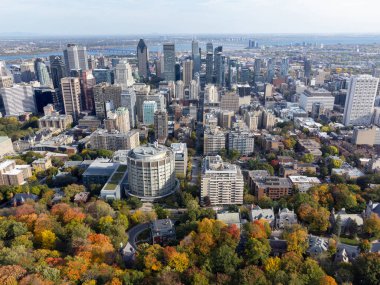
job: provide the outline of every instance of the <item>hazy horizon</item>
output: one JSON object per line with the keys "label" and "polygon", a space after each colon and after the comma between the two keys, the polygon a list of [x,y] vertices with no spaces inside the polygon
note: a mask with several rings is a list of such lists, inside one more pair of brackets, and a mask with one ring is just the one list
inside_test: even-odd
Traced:
{"label": "hazy horizon", "polygon": [[378,14],[380,3],[374,0],[366,0],[362,1],[350,0],[343,1],[335,0],[322,0],[316,2],[297,0],[195,0],[191,1],[169,0],[110,0],[106,1],[94,0],[67,0],[62,4],[52,0],[0,0],[0,9],[7,12],[2,14],[3,25],[0,26],[0,35],[27,34],[38,36],[100,36],[104,35],[117,36],[150,35],[217,35],[236,34],[240,35],[281,34],[307,34],[311,35],[330,34],[380,34],[380,18]]}

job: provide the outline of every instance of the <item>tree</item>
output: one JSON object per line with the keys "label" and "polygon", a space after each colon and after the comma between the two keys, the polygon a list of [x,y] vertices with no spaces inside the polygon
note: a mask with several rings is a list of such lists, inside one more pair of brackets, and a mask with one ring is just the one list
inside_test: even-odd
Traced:
{"label": "tree", "polygon": [[338,155],[339,153],[339,151],[337,147],[335,146],[330,145],[330,146],[327,147],[327,150],[330,155]]}
{"label": "tree", "polygon": [[336,236],[340,237],[341,233],[342,225],[341,217],[342,216],[338,215],[335,221],[333,228],[333,232]]}
{"label": "tree", "polygon": [[307,153],[303,155],[301,159],[303,162],[308,163],[312,163],[314,160],[314,155],[310,153]]}
{"label": "tree", "polygon": [[249,238],[246,244],[244,252],[246,257],[246,260],[251,264],[258,265],[263,264],[263,263],[268,257],[271,251],[271,248],[269,242],[266,238],[259,239],[253,238]]}
{"label": "tree", "polygon": [[127,204],[133,209],[137,209],[141,208],[143,204],[140,199],[139,199],[136,197],[130,196],[127,200]]}
{"label": "tree", "polygon": [[168,266],[176,271],[181,272],[185,271],[188,267],[190,262],[187,254],[183,252],[179,252],[173,247],[165,247],[163,250],[164,259],[165,259]]}
{"label": "tree", "polygon": [[326,275],[327,276],[323,276],[319,281],[319,285],[337,285],[337,283],[333,277]]}
{"label": "tree", "polygon": [[63,190],[66,197],[71,198],[75,196],[77,194],[86,190],[84,186],[82,185],[75,184],[71,184],[71,185],[66,186]]}
{"label": "tree", "polygon": [[45,230],[41,232],[41,235],[40,240],[42,248],[49,249],[51,249],[55,248],[56,238],[57,240],[55,233],[49,230]]}
{"label": "tree", "polygon": [[251,265],[237,271],[236,284],[245,285],[267,285],[272,284],[266,278],[266,277],[263,271],[261,270],[256,266]]}
{"label": "tree", "polygon": [[213,270],[215,273],[219,272],[228,274],[230,275],[234,273],[237,267],[241,261],[239,257],[237,255],[234,248],[232,248],[226,245],[223,245],[219,247],[212,253],[212,258],[211,256]]}
{"label": "tree", "polygon": [[269,257],[264,263],[264,267],[265,271],[268,275],[273,277],[280,269],[281,261],[279,257]]}
{"label": "tree", "polygon": [[287,137],[284,141],[283,139],[283,143],[285,147],[285,148],[290,149],[294,149],[295,146],[297,142],[294,138],[290,137],[288,139]]}
{"label": "tree", "polygon": [[328,161],[330,162],[330,167],[333,168],[340,168],[342,166],[343,162],[342,160],[334,158],[332,158]]}
{"label": "tree", "polygon": [[371,215],[369,218],[365,219],[363,227],[363,232],[367,234],[369,236],[379,238],[380,236],[380,217],[375,214],[371,214]]}
{"label": "tree", "polygon": [[166,209],[159,205],[155,205],[154,208],[155,211],[158,219],[165,219],[169,217],[170,212]]}
{"label": "tree", "polygon": [[378,253],[366,253],[360,255],[353,264],[354,280],[354,284],[377,285],[380,283],[380,257]]}
{"label": "tree", "polygon": [[301,255],[305,253],[308,247],[308,234],[306,229],[305,229],[301,226],[297,224],[285,229],[283,233],[283,237],[287,242],[288,243],[287,250],[295,252],[297,254]]}

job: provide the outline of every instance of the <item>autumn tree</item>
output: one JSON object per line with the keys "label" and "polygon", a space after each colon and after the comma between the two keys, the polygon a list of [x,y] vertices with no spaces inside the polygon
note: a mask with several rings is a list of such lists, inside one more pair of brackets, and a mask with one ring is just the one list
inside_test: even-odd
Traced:
{"label": "autumn tree", "polygon": [[371,214],[371,215],[369,218],[365,219],[363,226],[363,232],[367,234],[368,236],[373,237],[379,238],[380,236],[380,218],[379,216],[375,214]]}
{"label": "autumn tree", "polygon": [[300,255],[304,254],[306,251],[308,247],[308,233],[306,229],[301,226],[297,224],[285,229],[283,233],[283,237],[287,242],[287,249],[288,251],[292,251]]}
{"label": "autumn tree", "polygon": [[182,252],[178,252],[174,247],[164,247],[163,252],[164,258],[167,265],[174,270],[182,273],[184,271],[188,268],[190,262],[188,257],[186,253]]}

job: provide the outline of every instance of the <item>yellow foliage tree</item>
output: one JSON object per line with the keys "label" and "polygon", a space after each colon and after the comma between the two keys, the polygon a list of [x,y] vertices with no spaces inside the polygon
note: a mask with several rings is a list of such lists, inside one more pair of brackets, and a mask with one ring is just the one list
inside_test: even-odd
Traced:
{"label": "yellow foliage tree", "polygon": [[40,236],[40,240],[42,248],[47,249],[51,249],[55,248],[56,238],[56,234],[49,230],[45,230],[41,232]]}

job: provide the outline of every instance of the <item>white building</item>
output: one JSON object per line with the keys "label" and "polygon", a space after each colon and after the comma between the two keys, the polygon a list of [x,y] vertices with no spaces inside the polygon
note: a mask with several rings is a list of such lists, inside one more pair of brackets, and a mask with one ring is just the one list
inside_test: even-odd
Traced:
{"label": "white building", "polygon": [[325,89],[321,88],[319,89],[308,89],[303,92],[300,97],[299,102],[300,107],[304,110],[308,112],[312,112],[312,109],[313,103],[322,103],[325,109],[329,110],[333,110],[334,106],[334,101],[335,99],[329,91]]}
{"label": "white building", "polygon": [[218,103],[219,101],[219,99],[218,90],[216,86],[212,84],[208,84],[205,86],[204,93],[204,102],[207,103]]}
{"label": "white building", "polygon": [[171,149],[173,150],[175,158],[175,171],[177,176],[182,177],[180,176],[185,177],[186,175],[188,158],[188,154],[187,147],[186,143],[172,143],[171,145]]}
{"label": "white building", "polygon": [[228,134],[228,141],[227,145],[229,151],[236,150],[242,155],[249,155],[253,153],[254,151],[254,134],[247,131],[230,131]]}
{"label": "white building", "polygon": [[128,194],[134,196],[147,200],[152,200],[167,196],[173,193],[178,188],[178,182],[175,177],[175,165],[174,154],[171,149],[161,145],[156,144],[152,145],[147,145],[138,147],[130,151],[127,158],[128,172]]}
{"label": "white building", "polygon": [[127,60],[123,60],[116,65],[115,70],[115,84],[117,84],[121,86],[123,90],[131,86],[135,83],[132,74],[132,70]]}
{"label": "white building", "polygon": [[206,205],[218,205],[239,204],[243,203],[244,182],[242,172],[238,166],[233,164],[225,163],[220,156],[206,156],[203,161],[203,165],[201,183],[201,204]]}
{"label": "white building", "polygon": [[0,93],[3,100],[4,106],[5,111],[6,115],[17,115],[22,114],[26,112],[36,113],[37,111],[34,97],[34,93],[33,86],[28,84],[18,84],[8,88],[1,88]]}
{"label": "white building", "polygon": [[377,93],[379,79],[368,75],[358,75],[360,76],[355,76],[350,79],[349,88],[347,94],[345,105],[343,121],[344,125],[367,125],[371,124],[372,116],[373,115],[375,98]]}
{"label": "white building", "polygon": [[72,116],[74,121],[78,121],[81,108],[80,110],[80,103],[81,91],[80,82],[79,78],[73,77],[67,77],[61,79],[61,83],[62,95],[64,104],[65,112],[66,115],[70,115]]}
{"label": "white building", "polygon": [[288,177],[292,184],[297,187],[300,193],[306,193],[312,186],[320,184],[321,182],[318,178],[314,177],[300,176],[290,176]]}

